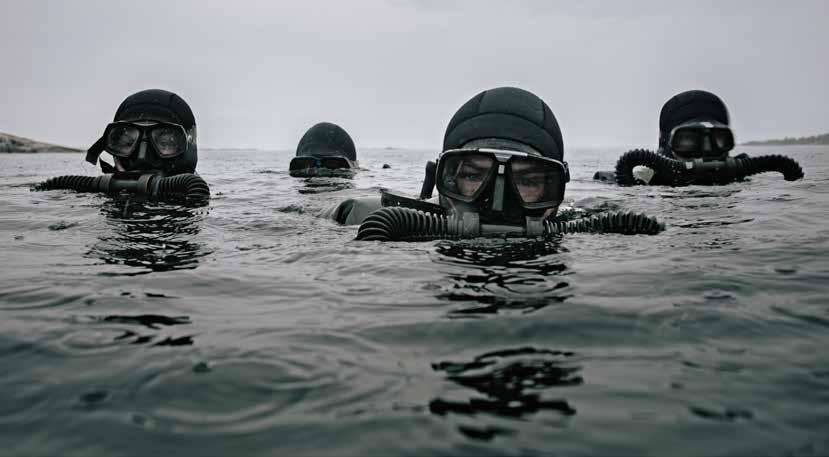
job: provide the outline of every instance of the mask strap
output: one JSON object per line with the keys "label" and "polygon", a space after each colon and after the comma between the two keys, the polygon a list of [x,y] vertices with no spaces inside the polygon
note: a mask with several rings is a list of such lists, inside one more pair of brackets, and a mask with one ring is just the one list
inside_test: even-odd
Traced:
{"label": "mask strap", "polygon": [[436,171],[437,167],[436,163],[432,161],[428,161],[425,168],[425,174],[419,198],[422,200],[432,198],[433,190],[435,186],[436,176]]}
{"label": "mask strap", "polygon": [[87,150],[86,161],[94,165],[97,164],[98,159],[100,155],[105,149],[105,139],[103,135]]}
{"label": "mask strap", "polygon": [[115,173],[117,171],[116,167],[100,159],[99,163],[101,167],[102,173],[107,174]]}

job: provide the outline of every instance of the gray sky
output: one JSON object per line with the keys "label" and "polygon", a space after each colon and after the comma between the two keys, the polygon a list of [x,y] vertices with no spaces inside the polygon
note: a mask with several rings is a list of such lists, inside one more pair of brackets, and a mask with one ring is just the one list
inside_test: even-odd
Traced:
{"label": "gray sky", "polygon": [[661,1],[498,1],[404,0],[370,1],[88,1],[0,0],[0,131],[68,145],[87,147],[98,137],[125,96],[142,89],[158,87],[179,93],[195,110],[201,147],[293,148],[304,131],[319,120],[341,124],[361,147],[390,145],[439,149],[447,120],[463,102],[483,89],[512,84],[529,90],[546,100],[561,123],[566,146],[655,145],[659,110],[670,95],[698,87],[716,92],[728,104],[738,141],[829,132],[829,48],[829,4],[826,0],[665,2]]}

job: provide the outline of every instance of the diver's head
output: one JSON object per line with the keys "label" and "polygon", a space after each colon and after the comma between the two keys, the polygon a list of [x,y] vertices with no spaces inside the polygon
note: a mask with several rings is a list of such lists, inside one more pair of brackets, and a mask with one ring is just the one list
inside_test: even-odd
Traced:
{"label": "diver's head", "polygon": [[354,143],[346,131],[336,124],[325,122],[321,122],[310,128],[302,137],[297,147],[296,157],[291,160],[289,167],[290,175],[304,177],[336,174],[337,171],[348,171],[357,167],[356,151]]}
{"label": "diver's head", "polygon": [[666,102],[661,110],[659,122],[660,129],[659,146],[660,153],[682,160],[698,159],[711,160],[723,160],[734,146],[733,133],[729,127],[729,114],[724,102],[718,97],[710,92],[699,90],[693,90],[677,94]]}
{"label": "diver's head", "polygon": [[536,220],[554,217],[564,197],[565,184],[570,179],[567,164],[563,160],[563,141],[557,121],[547,104],[534,94],[518,88],[502,87],[485,91],[472,98],[458,110],[449,123],[444,137],[443,151],[438,159],[435,181],[442,206],[455,213],[476,212],[483,224],[525,225],[528,218]]}
{"label": "diver's head", "polygon": [[107,126],[102,137],[87,152],[87,161],[95,164],[101,152],[105,151],[113,155],[116,171],[127,172],[151,172],[168,176],[185,173],[194,173],[198,161],[195,118],[190,108],[184,100],[174,93],[159,89],[151,89],[138,92],[126,98],[119,106],[114,117],[114,121]]}

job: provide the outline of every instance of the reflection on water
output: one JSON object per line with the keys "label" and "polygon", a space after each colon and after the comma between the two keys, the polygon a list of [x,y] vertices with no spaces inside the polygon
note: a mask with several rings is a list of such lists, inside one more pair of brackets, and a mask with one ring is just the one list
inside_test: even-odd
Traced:
{"label": "reflection on water", "polygon": [[145,327],[151,329],[159,329],[163,326],[185,325],[190,324],[190,319],[186,316],[168,316],[149,314],[143,315],[108,315],[97,318],[93,317],[96,321],[110,323],[131,324]]}
{"label": "reflection on water", "polygon": [[663,199],[678,199],[682,201],[686,201],[703,198],[710,198],[721,199],[734,196],[743,191],[743,187],[736,185],[727,186],[705,187],[697,189],[679,188],[664,188],[658,196]]}
{"label": "reflection on water", "polygon": [[[496,240],[478,239],[469,241],[440,242],[436,247],[440,262],[466,266],[463,272],[449,274],[449,284],[441,287],[439,298],[451,301],[466,302],[466,306],[449,312],[451,317],[471,317],[513,310],[528,313],[556,303],[561,303],[571,296],[568,283],[561,279],[568,269],[558,254],[567,250],[560,246],[559,240]],[[476,302],[470,306],[467,302]]]}
{"label": "reflection on water", "polygon": [[104,327],[112,332],[112,342],[136,345],[167,346],[188,346],[194,344],[193,335],[171,335],[170,330],[174,327],[191,325],[191,319],[187,316],[171,316],[152,314],[126,315],[115,314],[99,316],[92,315],[74,319],[78,323],[85,323],[97,327],[96,334]]}
{"label": "reflection on water", "polygon": [[[481,355],[468,362],[440,362],[432,365],[433,370],[446,373],[447,379],[469,390],[462,391],[461,400],[437,398],[430,402],[429,409],[431,413],[442,416],[453,414],[467,416],[488,415],[519,419],[546,411],[564,418],[576,415],[576,409],[563,398],[546,398],[548,389],[583,384],[584,380],[580,375],[581,367],[572,362],[573,352],[539,349],[526,347],[496,351]],[[461,432],[472,438],[489,439],[498,434],[511,434],[509,429],[488,427],[483,429],[466,425],[460,428]]]}
{"label": "reflection on water", "polygon": [[182,269],[193,269],[197,267],[200,258],[212,253],[201,244],[193,241],[200,231],[204,209],[148,202],[126,196],[116,196],[105,201],[100,211],[106,218],[110,232],[102,234],[86,256],[99,258],[108,263],[140,268],[144,270],[120,274],[132,275]]}
{"label": "reflection on water", "polygon": [[315,194],[340,191],[354,189],[353,174],[345,175],[338,177],[314,177],[302,179],[303,186],[297,190],[301,194]]}

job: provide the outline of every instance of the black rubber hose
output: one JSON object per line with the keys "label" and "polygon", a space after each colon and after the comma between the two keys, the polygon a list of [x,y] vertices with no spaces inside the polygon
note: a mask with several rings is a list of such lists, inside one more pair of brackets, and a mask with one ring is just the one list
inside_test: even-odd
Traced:
{"label": "black rubber hose", "polygon": [[194,174],[182,174],[174,176],[161,178],[157,178],[153,185],[154,189],[152,196],[159,199],[183,199],[189,202],[196,202],[210,199],[210,191],[208,186],[204,180],[199,176]]}
{"label": "black rubber hose", "polygon": [[34,186],[33,189],[38,191],[51,190],[75,190],[79,192],[101,192],[100,185],[101,177],[69,175],[51,178]]}
{"label": "black rubber hose", "polygon": [[96,177],[86,176],[59,176],[33,186],[33,190],[74,190],[80,192],[93,192],[116,193],[124,191],[148,196],[153,199],[168,200],[184,200],[188,202],[200,202],[208,200],[210,196],[209,187],[202,178],[194,174],[183,174],[174,176],[161,178],[150,175],[144,175],[136,179],[119,179],[111,175],[104,175]]}
{"label": "black rubber hose", "polygon": [[636,149],[623,154],[616,163],[616,180],[619,185],[633,185],[638,183],[633,174],[633,169],[637,166],[644,166],[654,170],[654,178],[650,184],[680,186],[694,183],[705,184],[710,183],[725,184],[740,180],[751,175],[768,172],[781,172],[786,180],[791,181],[803,178],[804,174],[799,164],[791,158],[779,155],[770,155],[751,158],[747,156],[730,158],[722,161],[680,161],[646,150]]}
{"label": "black rubber hose", "polygon": [[623,154],[618,160],[616,166],[616,180],[619,185],[632,185],[637,184],[637,180],[633,175],[633,169],[637,166],[644,166],[654,170],[656,176],[662,177],[663,182],[666,178],[669,185],[682,185],[687,184],[687,179],[684,172],[685,168],[684,162],[671,159],[648,150],[640,149],[634,149]]}
{"label": "black rubber hose", "polygon": [[453,217],[402,207],[384,207],[373,212],[363,221],[358,230],[356,239],[368,241],[426,241],[440,239],[459,239],[462,232],[457,226],[459,221]]}
{"label": "black rubber hose", "polygon": [[788,157],[780,155],[765,155],[765,156],[737,158],[736,160],[738,164],[737,173],[738,179],[746,177],[751,175],[768,172],[779,172],[783,174],[785,180],[792,181],[800,179],[804,177],[804,173],[800,165],[794,160]]}
{"label": "black rubber hose", "polygon": [[[384,207],[369,215],[359,227],[356,239],[367,241],[428,241],[440,239],[458,239],[478,236],[480,235],[465,235],[463,223],[458,217],[435,214],[404,207]],[[652,235],[664,230],[664,225],[654,218],[639,214],[617,212],[598,215],[579,220],[564,222],[544,222],[544,237],[567,233],[600,233],[645,234]]]}
{"label": "black rubber hose", "polygon": [[615,212],[595,215],[583,219],[561,222],[545,221],[545,234],[549,235],[571,233],[612,233],[632,235],[639,234],[654,235],[664,230],[665,226],[653,217],[627,212]]}

